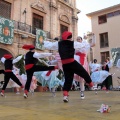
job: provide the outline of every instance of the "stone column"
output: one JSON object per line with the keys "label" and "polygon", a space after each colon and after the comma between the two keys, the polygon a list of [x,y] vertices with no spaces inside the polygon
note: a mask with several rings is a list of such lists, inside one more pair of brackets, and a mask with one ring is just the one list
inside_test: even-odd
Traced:
{"label": "stone column", "polygon": [[56,0],[50,0],[50,38],[52,38],[56,37],[57,29],[57,5]]}
{"label": "stone column", "polygon": [[78,17],[74,15],[72,17],[72,24],[73,28],[72,26],[73,30],[72,28],[73,34],[73,38],[75,41],[78,34],[78,29],[77,25],[78,21]]}

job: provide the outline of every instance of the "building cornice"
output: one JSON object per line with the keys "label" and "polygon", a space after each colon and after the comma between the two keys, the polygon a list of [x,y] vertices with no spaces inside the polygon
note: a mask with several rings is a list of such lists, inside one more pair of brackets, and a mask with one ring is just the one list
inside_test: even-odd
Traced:
{"label": "building cornice", "polygon": [[17,34],[21,35],[25,35],[31,38],[36,38],[36,34],[35,36],[34,34],[23,31],[22,30],[14,29],[14,33]]}
{"label": "building cornice", "polygon": [[120,7],[120,4],[116,4],[118,5],[111,6],[100,10],[96,11],[86,14],[86,15],[90,17],[96,14],[109,10],[119,7]]}
{"label": "building cornice", "polygon": [[62,1],[64,0],[59,0],[57,1],[67,6],[72,9],[74,9],[74,8],[71,4],[67,4],[69,3]]}

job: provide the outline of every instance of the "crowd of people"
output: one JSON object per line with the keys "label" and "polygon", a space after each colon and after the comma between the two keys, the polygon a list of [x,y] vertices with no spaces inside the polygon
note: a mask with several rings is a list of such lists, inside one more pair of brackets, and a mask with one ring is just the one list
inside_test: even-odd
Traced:
{"label": "crowd of people", "polygon": [[[61,86],[61,87],[63,91],[63,101],[68,103],[69,99],[69,92],[74,85],[76,89],[79,85],[81,99],[84,99],[85,97],[84,93],[86,84],[89,88],[91,88],[95,85],[101,84],[106,87],[106,90],[109,90],[108,81],[111,74],[109,73],[109,69],[112,65],[112,64],[109,59],[106,59],[106,60],[103,65],[99,64],[97,64],[97,60],[95,58],[93,62],[89,64],[87,58],[87,53],[89,52],[90,48],[95,46],[95,36],[96,35],[92,34],[92,41],[90,44],[86,39],[82,39],[82,37],[78,36],[76,41],[72,41],[72,33],[68,31],[64,31],[66,32],[63,32],[61,40],[57,39],[56,38],[56,42],[44,41],[44,48],[48,50],[54,50],[59,52],[53,53],[39,53],[35,51],[35,46],[31,45],[23,45],[22,49],[28,50],[28,52],[24,55],[19,56],[14,59],[12,55],[8,54],[6,54],[1,58],[1,62],[4,64],[5,68],[4,70],[0,70],[0,74],[4,74],[4,83],[1,92],[1,96],[5,96],[5,90],[7,86],[8,83],[10,83],[12,87],[16,87],[17,89],[17,94],[19,94],[20,88],[24,89],[24,98],[28,98],[28,92],[32,91],[33,93],[37,86],[37,81],[41,83],[43,87],[44,86],[48,86],[49,89],[52,93],[55,98],[55,92],[57,88],[57,87]],[[25,74],[20,74],[20,68],[16,68],[14,64],[21,60],[23,56],[24,58],[24,62]],[[60,69],[62,71],[61,78],[58,77]],[[49,61],[44,61],[40,59],[42,58],[46,58],[47,56],[48,60]],[[45,65],[39,65],[35,63],[40,62],[44,64]]]}

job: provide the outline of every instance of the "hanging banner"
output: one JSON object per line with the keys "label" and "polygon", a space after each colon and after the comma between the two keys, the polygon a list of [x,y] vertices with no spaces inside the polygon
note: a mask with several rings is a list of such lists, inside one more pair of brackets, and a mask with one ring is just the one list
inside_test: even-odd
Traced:
{"label": "hanging banner", "polygon": [[120,48],[113,48],[112,47],[111,52],[113,63],[115,66],[117,63],[118,59],[120,59]]}
{"label": "hanging banner", "polygon": [[45,31],[38,29],[36,29],[36,48],[42,50],[44,50],[44,47],[43,45],[44,39],[45,41],[47,36]]}
{"label": "hanging banner", "polygon": [[14,22],[11,20],[1,17],[0,18],[0,42],[6,44],[12,44],[13,43],[14,31]]}

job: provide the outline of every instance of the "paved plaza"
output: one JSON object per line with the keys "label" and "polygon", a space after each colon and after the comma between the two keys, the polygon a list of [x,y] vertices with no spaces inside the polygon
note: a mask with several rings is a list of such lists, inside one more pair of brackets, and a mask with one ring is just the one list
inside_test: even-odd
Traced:
{"label": "paved plaza", "polygon": [[[62,92],[56,92],[56,97],[52,97],[52,94],[49,92],[35,92],[34,95],[29,94],[29,98],[28,99],[24,99],[23,97],[23,93],[19,94],[21,95],[16,95],[15,93],[11,92],[6,93],[6,97],[1,97],[0,100],[0,120],[120,120],[120,91],[111,91],[108,93],[107,93],[104,91],[99,91],[97,96],[94,91],[87,91],[85,92],[85,96],[86,96],[84,100],[81,100],[80,97],[79,91],[71,91],[70,94],[69,99],[69,103],[64,103],[62,100]],[[106,104],[110,106],[111,106],[111,112],[109,113],[103,113],[97,112],[97,111],[102,103]]]}

